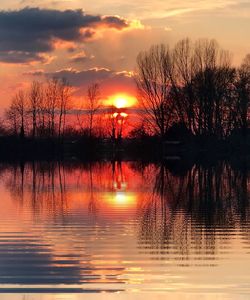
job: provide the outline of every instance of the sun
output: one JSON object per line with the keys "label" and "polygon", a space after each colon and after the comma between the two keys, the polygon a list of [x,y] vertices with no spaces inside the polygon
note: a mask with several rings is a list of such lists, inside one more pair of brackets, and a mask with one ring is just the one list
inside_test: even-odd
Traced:
{"label": "sun", "polygon": [[137,99],[133,96],[125,94],[114,94],[116,95],[112,95],[107,99],[106,104],[108,105],[112,105],[119,109],[121,108],[125,108],[130,107],[136,105],[137,101]]}
{"label": "sun", "polygon": [[117,108],[123,108],[128,106],[128,99],[127,99],[123,97],[118,97],[114,99],[114,106]]}

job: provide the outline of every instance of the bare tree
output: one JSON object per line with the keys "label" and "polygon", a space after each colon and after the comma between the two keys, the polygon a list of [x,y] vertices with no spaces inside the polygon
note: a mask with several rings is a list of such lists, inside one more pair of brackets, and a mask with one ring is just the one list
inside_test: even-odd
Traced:
{"label": "bare tree", "polygon": [[192,42],[187,37],[186,39],[180,40],[175,46],[172,53],[173,61],[174,66],[173,71],[170,75],[172,87],[172,96],[175,101],[175,107],[178,114],[179,119],[182,123],[186,123],[187,127],[191,130],[195,128],[195,115],[194,108],[195,110],[194,101],[194,94],[192,82],[194,75],[194,48]]}
{"label": "bare tree", "polygon": [[237,105],[237,116],[236,123],[235,125],[242,130],[243,137],[244,136],[246,136],[247,132],[249,117],[248,119],[250,100],[250,54],[249,54],[244,58],[243,62],[238,70],[238,79],[236,84],[237,94],[237,99],[236,97]]}
{"label": "bare tree", "polygon": [[19,121],[19,125],[20,129],[19,132],[20,138],[24,138],[25,134],[25,125],[24,127],[25,122],[25,118],[27,111],[27,107],[25,99],[25,95],[23,91],[21,90],[16,94],[12,100],[12,104],[11,105],[12,109],[16,114],[17,117]]}
{"label": "bare tree", "polygon": [[29,93],[29,106],[30,112],[32,116],[32,136],[34,139],[37,133],[37,127],[39,112],[41,106],[42,96],[42,87],[40,82],[34,81],[31,85],[31,87]]}
{"label": "bare tree", "polygon": [[235,70],[231,67],[230,56],[228,52],[221,49],[215,40],[206,40],[208,39],[199,40],[194,43],[187,39],[178,42],[174,48],[173,52],[174,70],[171,75],[172,89],[175,107],[180,121],[185,123],[188,129],[199,135],[216,135],[221,138],[229,133],[231,129],[230,125],[232,115],[229,107],[232,108],[233,96],[233,88],[235,77]]}
{"label": "bare tree", "polygon": [[113,144],[115,142],[118,135],[118,120],[116,116],[117,113],[115,108],[114,106],[110,107],[110,108],[105,116],[105,135],[112,139]]}
{"label": "bare tree", "polygon": [[59,111],[59,117],[58,134],[59,138],[63,137],[64,135],[66,120],[67,111],[70,107],[70,97],[71,89],[69,85],[65,79],[63,79],[60,81],[59,88],[58,105]]}
{"label": "bare tree", "polygon": [[90,85],[87,90],[87,100],[88,118],[88,124],[89,136],[92,137],[93,133],[93,128],[94,120],[95,116],[100,108],[100,87],[98,83],[94,83]]}
{"label": "bare tree", "polygon": [[44,137],[46,134],[46,129],[47,123],[46,123],[48,118],[47,114],[48,110],[46,106],[46,104],[47,102],[45,97],[46,93],[46,89],[43,83],[40,82],[40,91],[39,96],[40,96],[38,109],[37,122],[37,127],[36,129],[37,133],[35,133],[41,137]]}
{"label": "bare tree", "polygon": [[47,83],[45,91],[45,104],[46,110],[48,117],[48,126],[47,124],[48,130],[48,134],[53,137],[55,134],[56,111],[57,106],[58,108],[59,96],[59,89],[60,83],[59,79],[55,78],[51,79]]}
{"label": "bare tree", "polygon": [[[230,106],[231,100],[230,86],[234,83],[234,69],[231,68],[230,56],[228,52],[221,49],[215,40],[208,40],[198,40],[194,46],[194,58],[193,56],[195,75],[194,73],[193,84],[195,92],[195,104],[196,122],[197,126],[195,131],[199,134],[212,135],[216,135],[221,138],[225,133],[223,126],[227,112],[228,112],[227,106]],[[225,128],[229,124],[224,124]]]}
{"label": "bare tree", "polygon": [[149,124],[155,132],[163,138],[173,119],[173,107],[170,95],[171,93],[171,79],[169,75],[173,67],[171,54],[169,48],[163,45],[152,46],[150,51],[142,52],[138,55],[137,60],[136,82],[138,91],[138,99],[145,112],[144,114],[144,118],[146,117]]}
{"label": "bare tree", "polygon": [[5,112],[5,118],[8,124],[8,126],[10,130],[11,134],[15,135],[15,137],[18,133],[18,118],[16,110],[12,102],[10,106]]}

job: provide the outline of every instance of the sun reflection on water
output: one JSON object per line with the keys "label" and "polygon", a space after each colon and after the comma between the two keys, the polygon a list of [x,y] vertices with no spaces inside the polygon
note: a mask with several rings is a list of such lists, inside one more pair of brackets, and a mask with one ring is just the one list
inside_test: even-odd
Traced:
{"label": "sun reflection on water", "polygon": [[[1,176],[0,193],[4,201],[0,201],[0,240],[1,244],[0,267],[0,288],[6,287],[6,281],[11,287],[16,286],[29,289],[32,283],[32,288],[44,289],[53,288],[64,290],[69,289],[86,293],[96,291],[100,300],[100,291],[110,291],[114,293],[121,291],[139,292],[152,291],[208,291],[241,290],[241,283],[245,283],[244,290],[249,291],[249,205],[249,176],[246,172],[240,176],[226,165],[220,165],[217,171],[208,172],[200,167],[190,169],[186,175],[173,174],[168,168],[151,164],[146,167],[140,164],[120,162],[83,165],[77,163],[74,167],[56,164],[31,164],[2,167]],[[70,296],[64,299],[78,299]]]}
{"label": "sun reflection on water", "polygon": [[109,205],[107,206],[118,207],[124,207],[128,208],[135,207],[137,200],[136,194],[129,192],[120,191],[116,192],[106,193],[104,196],[105,202]]}

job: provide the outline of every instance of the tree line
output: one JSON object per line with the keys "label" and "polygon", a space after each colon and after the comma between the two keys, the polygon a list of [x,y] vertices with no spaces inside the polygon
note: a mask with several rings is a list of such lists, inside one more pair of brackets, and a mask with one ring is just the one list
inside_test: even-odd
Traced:
{"label": "tree line", "polygon": [[138,91],[138,99],[141,105],[144,109],[144,127],[163,138],[174,124],[181,124],[196,136],[213,136],[219,139],[224,139],[230,136],[235,130],[240,132],[243,136],[247,136],[248,122],[249,118],[248,115],[250,99],[250,53],[245,57],[241,65],[237,68],[233,67],[230,53],[222,49],[215,40],[210,40],[204,39],[193,42],[188,39],[182,39],[172,49],[167,45],[160,45],[152,46],[150,50],[141,52],[137,58],[137,68],[135,77]]}
{"label": "tree line", "polygon": [[[129,137],[140,137],[152,135],[165,139],[170,129],[176,126],[186,130],[195,136],[210,137],[215,137],[221,140],[226,139],[235,132],[246,138],[248,132],[250,93],[250,53],[246,56],[239,67],[233,67],[230,53],[222,49],[215,40],[204,39],[193,42],[187,38],[176,43],[172,48],[168,45],[154,45],[147,51],[139,53],[134,77],[138,93],[137,97],[142,121],[135,124],[130,133]],[[33,82],[27,91],[18,91],[13,98],[9,107],[5,113],[5,133],[22,137],[28,136],[34,138],[46,137],[53,138],[61,138],[72,135],[107,138],[114,140],[120,140],[124,133],[126,118],[126,114],[122,115],[115,107],[103,107],[99,83],[93,83],[87,87],[86,96],[83,101],[85,113],[73,108],[72,94],[73,90],[65,79],[52,78],[44,82]],[[71,122],[66,121],[71,117]]]}
{"label": "tree line", "polygon": [[14,95],[8,108],[6,109],[4,117],[4,124],[1,129],[3,134],[23,138],[27,137],[32,138],[57,138],[62,139],[66,137],[108,138],[114,140],[121,139],[124,131],[124,126],[126,118],[124,113],[117,112],[116,108],[112,106],[108,107],[103,107],[101,98],[100,85],[97,83],[93,83],[88,86],[86,90],[86,94],[81,100],[75,109],[73,98],[73,89],[65,79],[57,78],[52,78],[45,82],[39,81],[34,81],[27,90],[20,90]]}
{"label": "tree line", "polygon": [[67,112],[71,106],[70,98],[71,88],[64,79],[53,79],[48,81],[45,83],[35,81],[31,84],[30,88],[26,91],[21,90],[17,92],[11,101],[9,108],[5,111],[6,129],[8,134],[19,136],[22,138],[26,136],[37,137],[54,137],[56,136],[61,137],[65,134],[66,118]]}

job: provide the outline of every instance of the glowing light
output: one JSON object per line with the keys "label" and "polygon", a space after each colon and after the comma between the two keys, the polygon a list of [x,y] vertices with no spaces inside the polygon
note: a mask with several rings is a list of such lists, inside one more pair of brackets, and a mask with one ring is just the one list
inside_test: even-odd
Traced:
{"label": "glowing light", "polygon": [[128,117],[128,114],[127,114],[123,112],[120,113],[121,117],[125,118]]}
{"label": "glowing light", "polygon": [[113,114],[113,118],[118,118],[116,117],[120,114],[116,112],[116,113]]}
{"label": "glowing light", "polygon": [[130,193],[123,191],[118,191],[120,192],[110,193],[105,195],[106,203],[107,203],[113,207],[132,207],[136,205],[136,195],[132,193]]}
{"label": "glowing light", "polygon": [[114,198],[114,201],[118,204],[123,205],[127,203],[129,199],[126,194],[122,193],[117,193]]}
{"label": "glowing light", "polygon": [[122,108],[130,107],[136,105],[137,101],[137,99],[133,96],[132,96],[125,94],[117,94],[109,97],[105,103],[107,105],[112,105],[119,109]]}
{"label": "glowing light", "polygon": [[112,117],[115,118],[119,117],[123,118],[123,119],[128,117],[128,114],[123,112],[119,113],[115,112],[116,113],[113,113]]}
{"label": "glowing light", "polygon": [[128,102],[126,98],[122,98],[118,97],[120,98],[115,98],[114,101],[114,106],[116,106],[118,108],[122,108],[127,107],[128,103],[126,102]]}

